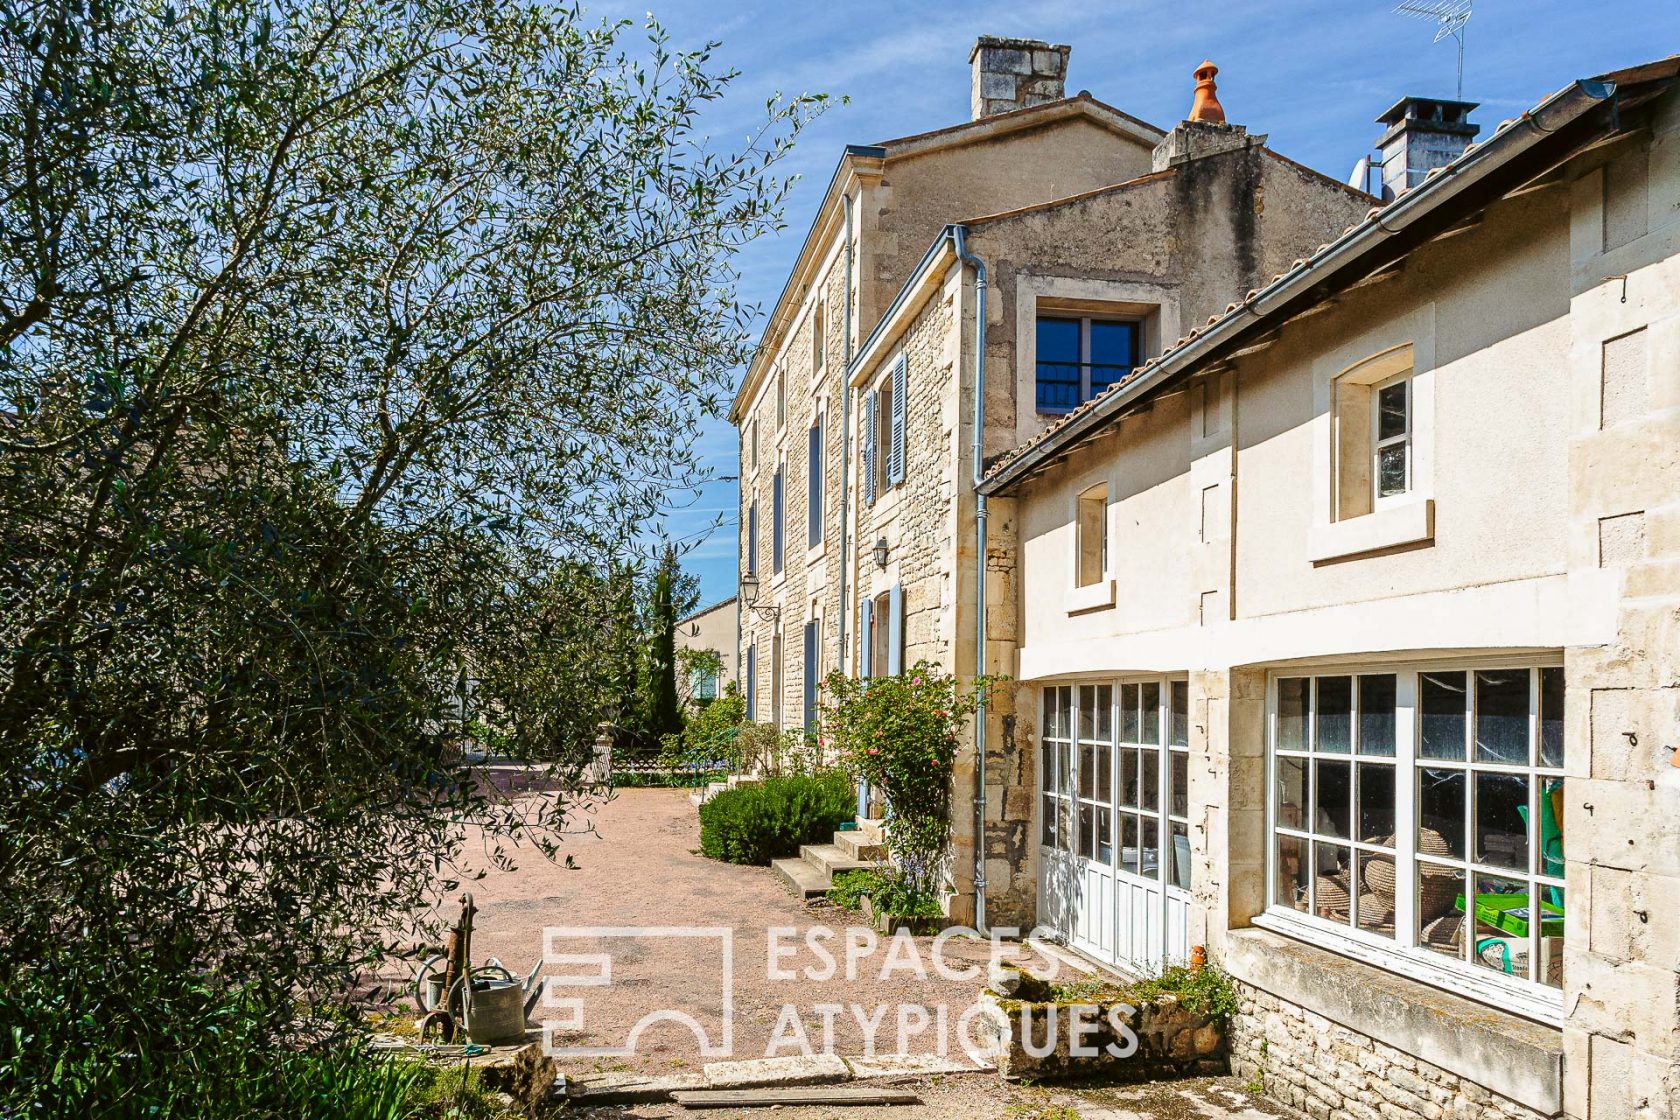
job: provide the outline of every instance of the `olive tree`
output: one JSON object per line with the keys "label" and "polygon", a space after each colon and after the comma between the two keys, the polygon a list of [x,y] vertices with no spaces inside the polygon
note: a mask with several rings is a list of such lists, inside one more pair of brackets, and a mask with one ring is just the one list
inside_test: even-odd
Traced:
{"label": "olive tree", "polygon": [[[0,934],[0,985],[98,997],[113,1031],[160,1016],[123,1000],[160,977],[310,996],[337,991],[384,951],[428,932],[415,916],[471,868],[460,840],[469,821],[498,840],[552,844],[594,719],[617,682],[586,670],[615,594],[589,581],[636,568],[643,523],[705,476],[692,448],[699,421],[716,412],[749,340],[730,262],[746,241],[777,228],[787,183],[774,166],[822,98],[773,99],[752,134],[720,151],[701,132],[703,115],[732,82],[706,49],[682,53],[651,20],[643,32],[530,0],[0,0],[0,783],[0,879],[15,912]],[[557,767],[557,794],[506,800],[470,766],[473,729],[493,730],[499,751]],[[518,685],[538,654],[579,674],[547,688]]]}

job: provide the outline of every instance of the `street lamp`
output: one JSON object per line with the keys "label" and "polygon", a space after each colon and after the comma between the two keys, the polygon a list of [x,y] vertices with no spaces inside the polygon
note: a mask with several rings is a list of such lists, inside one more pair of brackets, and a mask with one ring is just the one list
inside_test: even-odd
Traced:
{"label": "street lamp", "polygon": [[743,573],[740,580],[739,598],[742,608],[750,611],[771,622],[778,620],[781,612],[779,606],[771,605],[759,606],[760,586],[756,573]]}
{"label": "street lamp", "polygon": [[889,547],[886,539],[882,537],[877,539],[872,550],[872,556],[877,567],[883,570],[887,567],[889,558]]}

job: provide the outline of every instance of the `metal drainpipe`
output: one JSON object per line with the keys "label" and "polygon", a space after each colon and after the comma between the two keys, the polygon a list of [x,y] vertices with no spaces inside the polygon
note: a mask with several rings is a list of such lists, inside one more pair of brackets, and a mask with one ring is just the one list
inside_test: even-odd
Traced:
{"label": "metal drainpipe", "polygon": [[850,385],[850,365],[852,357],[852,284],[853,262],[852,233],[852,207],[850,194],[842,194],[845,280],[843,307],[843,362],[841,388],[842,406],[840,495],[839,518],[839,566],[836,668],[843,673],[846,667],[846,622],[847,564],[849,495],[847,485],[849,460],[849,428],[852,391]]}
{"label": "metal drainpipe", "polygon": [[[965,226],[955,225],[950,228],[958,261],[975,269],[976,309],[973,439],[973,482],[976,500],[975,515],[977,544],[976,589],[975,673],[984,674],[986,663],[986,606],[987,496],[978,490],[984,476],[984,427],[987,270],[984,262],[966,251]],[[975,716],[974,875],[976,931],[987,933],[985,857],[986,767],[986,728],[988,709],[983,697]]]}
{"label": "metal drainpipe", "polygon": [[[853,229],[852,202],[849,192],[842,195],[845,280],[843,307],[843,359],[841,384],[842,410],[841,457],[838,558],[839,564],[836,669],[844,674],[847,670],[847,601],[849,492],[847,482],[850,458],[849,433],[852,392],[850,381],[853,340]],[[860,778],[856,790],[856,818],[867,816],[867,786]]]}

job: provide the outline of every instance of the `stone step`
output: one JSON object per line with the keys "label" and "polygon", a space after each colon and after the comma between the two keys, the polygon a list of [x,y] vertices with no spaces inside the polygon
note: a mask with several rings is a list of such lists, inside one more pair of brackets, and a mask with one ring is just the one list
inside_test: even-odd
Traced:
{"label": "stone step", "polygon": [[710,782],[703,790],[697,790],[690,793],[689,798],[692,804],[697,807],[701,805],[716,794],[732,787],[728,782]]}
{"label": "stone step", "polygon": [[772,861],[772,869],[795,894],[807,899],[824,895],[832,886],[830,877],[804,858],[790,857]]}
{"label": "stone step", "polygon": [[867,837],[872,843],[883,843],[885,832],[885,820],[860,817],[856,819],[857,831]]}
{"label": "stone step", "polygon": [[818,844],[814,845],[803,845],[800,850],[801,858],[818,870],[825,878],[832,880],[833,876],[846,871],[872,868],[875,864],[871,861],[865,861],[852,858],[838,846],[834,844]]}
{"label": "stone step", "polygon": [[887,858],[887,852],[885,846],[877,840],[872,839],[864,832],[855,829],[834,832],[833,837],[833,844],[850,859],[868,862],[878,862]]}

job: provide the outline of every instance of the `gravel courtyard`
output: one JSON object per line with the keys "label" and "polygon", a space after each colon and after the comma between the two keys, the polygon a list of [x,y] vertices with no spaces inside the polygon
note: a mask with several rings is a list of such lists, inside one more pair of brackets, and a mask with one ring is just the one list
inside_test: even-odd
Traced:
{"label": "gravel courtyard", "polygon": [[[962,1053],[956,1025],[981,988],[991,945],[973,938],[947,938],[937,952],[949,975],[936,968],[934,938],[876,941],[858,916],[822,903],[807,905],[785,889],[770,869],[721,864],[698,855],[698,818],[685,790],[627,789],[592,812],[593,830],[566,842],[575,870],[525,851],[515,872],[494,872],[472,887],[479,910],[474,933],[474,958],[496,957],[522,974],[545,952],[545,931],[578,931],[552,939],[550,1006],[534,1009],[532,1022],[576,1023],[577,1029],[557,1031],[555,1043],[573,1047],[624,1047],[632,1028],[651,1013],[668,1013],[643,1029],[630,1056],[582,1056],[561,1061],[565,1071],[696,1072],[705,1061],[765,1057],[776,1038],[775,1054],[798,1054],[800,1028],[813,1049],[849,1056],[900,1051],[913,1054]],[[733,1013],[726,1054],[722,1013],[727,965]],[[558,960],[558,956],[610,955],[610,983],[602,983],[602,963]],[[774,965],[792,976],[772,976],[769,941],[774,929],[785,952]],[[644,936],[600,936],[600,926],[625,932],[655,926]],[[703,1054],[694,1027],[704,1031],[715,1053]],[[1006,943],[1001,953],[1014,960],[1022,950]],[[575,1010],[551,1001],[579,1000]]]}

